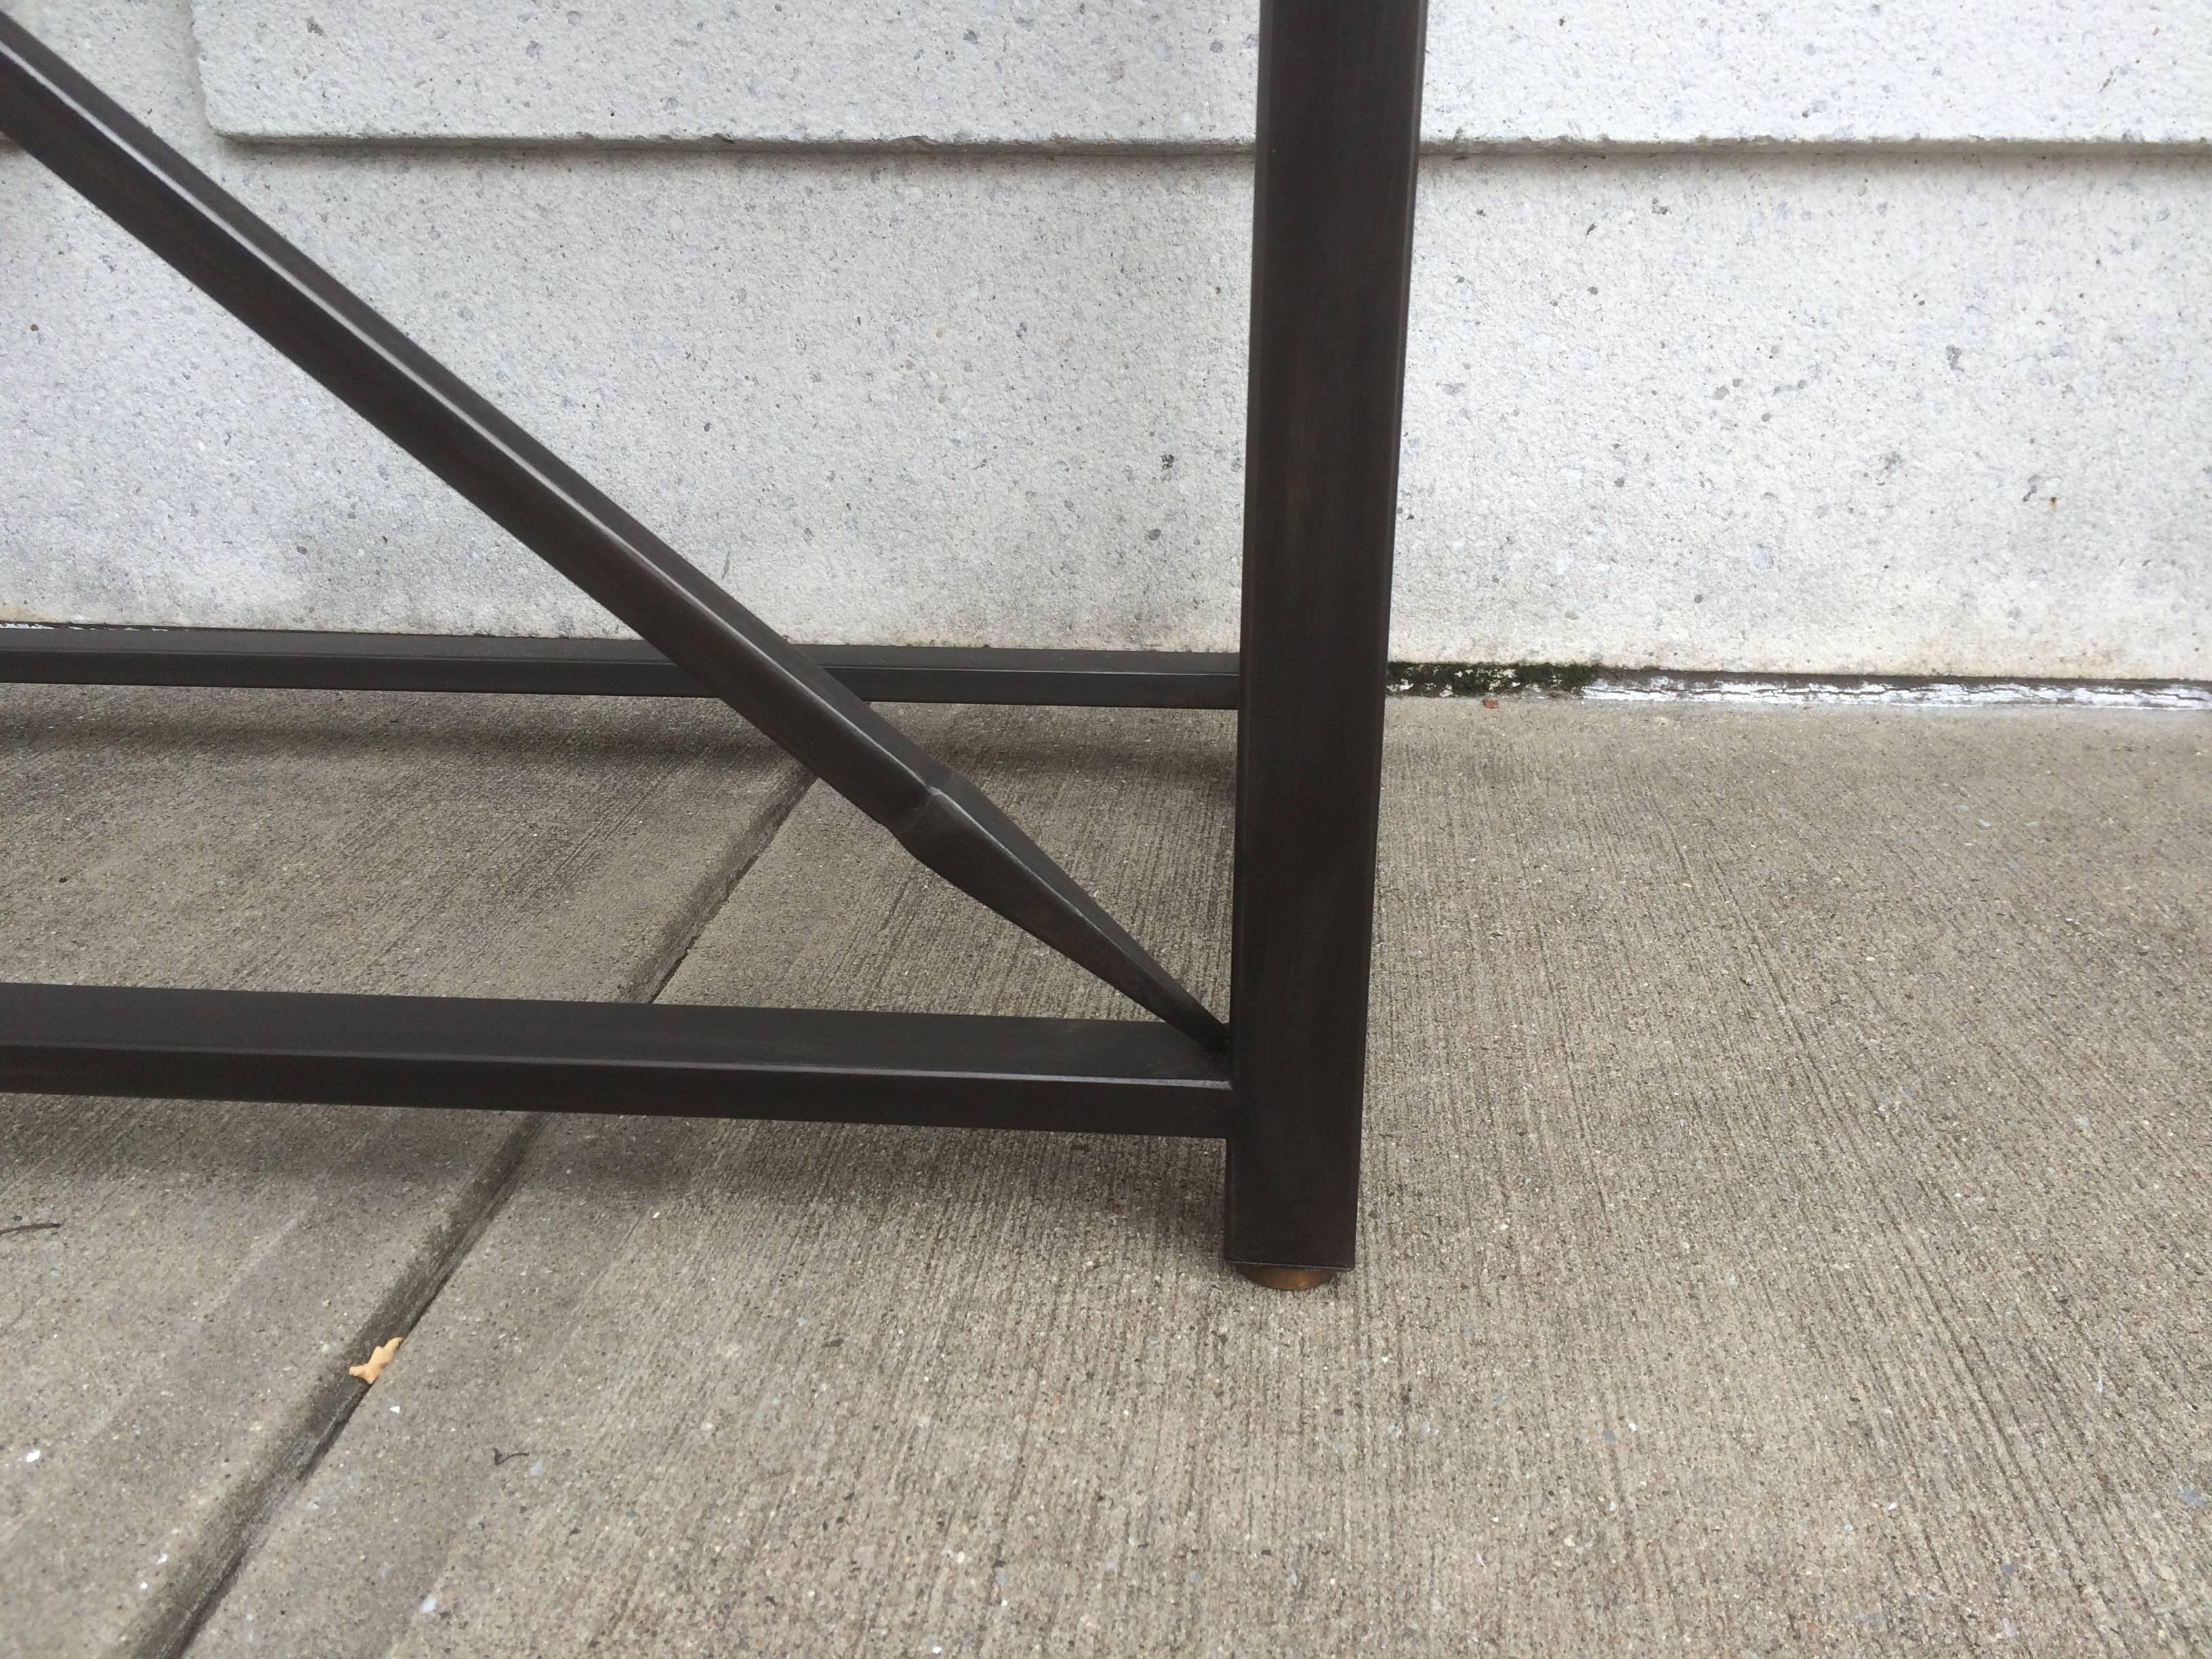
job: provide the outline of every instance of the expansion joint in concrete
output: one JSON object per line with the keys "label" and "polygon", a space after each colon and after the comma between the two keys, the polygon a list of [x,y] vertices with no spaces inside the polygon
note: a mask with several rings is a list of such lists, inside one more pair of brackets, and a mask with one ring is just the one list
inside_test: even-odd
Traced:
{"label": "expansion joint in concrete", "polygon": [[664,936],[663,945],[650,965],[625,992],[624,1000],[656,1003],[708,927],[716,919],[739,883],[775,838],[814,781],[812,775],[795,766],[787,786],[762,805],[732,847],[728,855],[703,879]]}
{"label": "expansion joint in concrete", "polygon": [[[263,1480],[237,1493],[220,1531],[228,1533],[230,1547],[211,1553],[198,1593],[187,1595],[175,1617],[154,1626],[133,1650],[143,1659],[179,1659],[220,1607],[229,1588],[295,1493],[304,1488],[371,1389],[334,1362],[331,1378],[314,1396],[295,1427],[288,1453]],[[364,1358],[380,1343],[410,1334],[507,1201],[528,1152],[546,1120],[535,1113],[519,1121],[459,1198],[442,1237],[410,1273],[400,1278],[359,1326],[345,1352]]]}
{"label": "expansion joint in concrete", "polygon": [[[373,1389],[333,1364],[331,1378],[302,1413],[287,1454],[263,1480],[239,1493],[223,1527],[231,1544],[214,1554],[197,1590],[186,1593],[175,1616],[154,1626],[135,1650],[140,1659],[179,1659],[220,1607],[227,1593],[295,1496],[304,1489]],[[500,1212],[520,1181],[526,1158],[547,1120],[539,1113],[520,1118],[462,1194],[438,1243],[382,1298],[344,1346],[347,1353],[362,1357],[395,1337],[409,1338]],[[788,783],[759,807],[680,910],[640,973],[624,988],[623,1000],[655,1001],[742,879],[775,837],[814,780],[794,765]]]}

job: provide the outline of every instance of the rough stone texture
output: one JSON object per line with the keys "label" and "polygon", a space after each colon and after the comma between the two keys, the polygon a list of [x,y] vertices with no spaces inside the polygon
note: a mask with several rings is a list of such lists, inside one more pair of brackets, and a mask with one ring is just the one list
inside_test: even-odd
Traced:
{"label": "rough stone texture", "polygon": [[[1140,4],[1130,0],[974,0],[917,6],[897,0],[755,0],[710,7],[683,0],[578,0],[498,8],[397,0],[194,0],[203,76],[216,129],[241,137],[619,139],[688,142],[1220,145],[1251,141],[1257,0],[1209,6]],[[2202,142],[2212,135],[2212,43],[2201,12],[2155,1],[1898,0],[1839,8],[1822,0],[1711,0],[1692,8],[1631,0],[1433,0],[1425,129],[1435,143],[2092,139]]]}
{"label": "rough stone texture", "polygon": [[[1395,647],[1401,657],[1771,671],[2212,678],[2212,471],[2194,437],[2212,424],[2198,317],[2210,283],[2203,155],[2133,147],[1961,149],[1779,147],[1432,158],[1424,172]],[[141,113],[782,628],[823,640],[1219,647],[1233,641],[1249,246],[1249,161],[1242,158],[700,155],[642,149],[276,150],[219,141],[201,116],[185,0],[0,0],[31,19]],[[0,618],[467,631],[603,632],[613,624],[18,154],[0,171]],[[2202,72],[2191,18],[2148,21],[2188,72],[2115,59],[2102,33],[2150,19],[2123,6],[2074,10],[2065,52],[2039,36],[2056,10],[2001,29],[1984,9],[1890,5],[1850,26],[1882,31],[1898,83],[1926,30],[1973,29],[1983,69],[2028,51],[2054,109],[2090,59],[2106,102]],[[440,15],[452,49],[514,20],[461,7]],[[1795,54],[1802,11],[1769,8],[1769,46]],[[1735,34],[1680,58],[1733,75]],[[994,26],[1042,40],[1064,18],[1039,10]],[[1439,13],[1438,97],[1457,23]]]}
{"label": "rough stone texture", "polygon": [[[2211,477],[2196,436],[2212,425],[2212,385],[2191,319],[2212,295],[2202,165],[2189,160],[1886,155],[1851,162],[1772,156],[1437,159],[1427,167],[1414,306],[1395,649],[1401,657],[1812,671],[2212,678]],[[1219,647],[1234,642],[1249,175],[1242,161],[331,155],[224,152],[219,171],[395,318],[781,627],[814,639]],[[529,632],[603,631],[605,617],[20,157],[0,163],[0,289],[16,323],[0,333],[0,613],[22,618]]]}
{"label": "rough stone texture", "polygon": [[[1524,702],[1393,706],[1389,752],[1363,1268],[1327,1292],[1291,1298],[1248,1287],[1217,1263],[1218,1153],[1203,1146],[789,1126],[560,1123],[379,1389],[403,1410],[357,1415],[204,1631],[198,1650],[349,1653],[1662,1651],[1954,1649],[2011,1638],[2033,1652],[2193,1650],[2212,1638],[2200,1589],[2212,1567],[2206,1115],[2211,726],[2202,717],[2085,712],[1638,709]],[[904,1006],[1071,1008],[1087,1000],[813,793],[684,964],[676,994]],[[961,717],[949,735],[1046,841],[1103,877],[1139,933],[1215,984],[1229,743],[1222,721],[1031,714]]]}
{"label": "rough stone texture", "polygon": [[[194,49],[186,0],[0,0],[0,9],[88,74],[106,90],[179,148],[191,153],[211,141],[197,76],[182,70]],[[0,151],[15,149],[12,139],[0,135]]]}
{"label": "rough stone texture", "polygon": [[[649,995],[793,796],[803,775],[716,706],[0,687],[0,979],[623,999]],[[0,1096],[0,1656],[164,1651],[362,1390],[345,1369],[408,1324],[498,1200],[538,1121],[493,1115]]]}

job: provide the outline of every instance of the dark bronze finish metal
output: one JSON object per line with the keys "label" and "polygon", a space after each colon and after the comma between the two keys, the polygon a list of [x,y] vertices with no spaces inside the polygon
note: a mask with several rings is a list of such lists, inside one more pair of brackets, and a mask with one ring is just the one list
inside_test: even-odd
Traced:
{"label": "dark bronze finish metal", "polygon": [[1216,1047],[1226,1043],[1225,1028],[969,781],[931,757],[11,21],[0,15],[0,127],[46,166],[836,790],[890,831],[921,863],[1182,1030]]}
{"label": "dark bronze finish metal", "polygon": [[[1180,1028],[1136,1023],[937,1018],[773,1010],[0,984],[0,1088],[270,1100],[802,1119],[1226,1137],[1228,1257],[1255,1283],[1289,1291],[1323,1285],[1354,1259],[1386,647],[1425,18],[1424,0],[1262,0],[1242,649],[1239,654],[949,651],[789,645],[14,25],[0,15],[0,127],[652,643],[103,629],[0,629],[0,680],[720,696],[896,835],[925,863]],[[1232,1044],[1222,1027],[969,783],[929,758],[865,706],[863,698],[1239,708]]]}
{"label": "dark bronze finish metal", "polygon": [[[714,695],[643,641],[64,626],[0,627],[0,682],[697,697]],[[1224,709],[1236,708],[1239,678],[1235,653],[808,645],[797,647],[864,701]]]}
{"label": "dark bronze finish metal", "polygon": [[1219,1138],[1226,1127],[1228,1082],[1221,1057],[1155,1022],[938,1016],[775,1009],[25,984],[0,985],[0,1076],[10,1090],[185,1097],[1015,1128]]}
{"label": "dark bronze finish metal", "polygon": [[1229,1153],[1226,1254],[1241,1266],[1348,1269],[1354,1259],[1389,615],[1425,28],[1424,0],[1267,0],[1261,11],[1244,561],[1232,997],[1236,1102]]}

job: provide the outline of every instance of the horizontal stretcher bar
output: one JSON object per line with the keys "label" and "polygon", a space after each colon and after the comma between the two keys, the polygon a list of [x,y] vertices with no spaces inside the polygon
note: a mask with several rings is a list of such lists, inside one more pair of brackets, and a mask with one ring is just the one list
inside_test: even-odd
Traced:
{"label": "horizontal stretcher bar", "polygon": [[1224,1060],[1161,1023],[758,1008],[0,983],[0,1091],[898,1124],[1218,1138],[1226,1135],[1231,1094]]}
{"label": "horizontal stretcher bar", "polygon": [[[634,640],[495,637],[295,631],[56,626],[0,628],[0,682],[705,697],[714,695],[650,645]],[[1238,659],[1234,653],[1044,650],[961,647],[817,645],[799,648],[866,701],[1229,709],[1238,705]]]}

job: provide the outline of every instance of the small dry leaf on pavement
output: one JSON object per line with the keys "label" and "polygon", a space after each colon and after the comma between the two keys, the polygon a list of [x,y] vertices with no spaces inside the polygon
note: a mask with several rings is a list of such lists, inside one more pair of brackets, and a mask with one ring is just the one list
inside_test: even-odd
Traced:
{"label": "small dry leaf on pavement", "polygon": [[367,1362],[349,1368],[349,1375],[360,1379],[366,1384],[374,1384],[391,1361],[403,1340],[404,1337],[395,1337],[374,1348]]}

